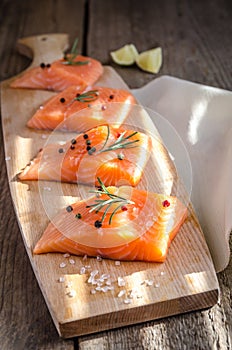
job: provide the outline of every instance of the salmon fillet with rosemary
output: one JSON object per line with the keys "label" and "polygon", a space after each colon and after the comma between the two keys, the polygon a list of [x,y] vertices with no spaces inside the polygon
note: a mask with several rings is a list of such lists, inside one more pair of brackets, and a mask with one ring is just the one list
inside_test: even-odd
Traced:
{"label": "salmon fillet with rosemary", "polygon": [[112,187],[105,187],[103,183],[99,179],[101,186],[95,191],[95,195],[85,200],[70,204],[69,206],[61,210],[48,226],[40,239],[37,243],[34,249],[35,254],[54,252],[69,253],[77,255],[100,256],[111,259],[136,261],[135,260],[154,262],[165,262],[170,244],[179,230],[187,215],[187,208],[175,197],[158,194],[136,189],[130,186]]}
{"label": "salmon fillet with rosemary", "polygon": [[152,143],[151,137],[143,133],[132,130],[125,130],[121,128],[116,129],[107,125],[102,125],[89,130],[85,133],[80,134],[75,138],[62,145],[58,144],[47,144],[30,163],[25,168],[19,175],[19,179],[23,181],[28,180],[49,180],[73,183],[77,183],[92,184],[96,183],[97,176],[102,179],[106,185],[129,184],[135,187],[139,182],[150,154]]}
{"label": "salmon fillet with rosemary", "polygon": [[50,99],[41,106],[27,123],[27,127],[38,129],[48,129],[52,130],[57,129],[81,132],[102,124],[114,124],[115,126],[119,126],[123,123],[129,112],[132,104],[135,104],[136,102],[133,96],[129,91],[105,87],[94,87],[94,88],[81,91],[78,86],[71,86]]}
{"label": "salmon fillet with rosemary", "polygon": [[[99,78],[103,72],[103,68],[100,62],[95,59],[88,57],[78,55],[70,61],[64,58],[53,62],[48,64],[41,63],[40,66],[29,69],[13,81],[10,86],[13,88],[20,88],[37,89],[57,91],[62,91],[68,87],[74,85],[80,89],[84,89],[89,86],[93,85]],[[70,62],[73,64],[68,64]]]}

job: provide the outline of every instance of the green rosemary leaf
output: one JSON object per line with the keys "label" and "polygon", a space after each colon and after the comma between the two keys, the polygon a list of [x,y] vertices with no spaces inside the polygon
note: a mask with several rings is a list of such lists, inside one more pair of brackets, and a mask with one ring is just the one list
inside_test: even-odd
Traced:
{"label": "green rosemary leaf", "polygon": [[66,55],[66,60],[65,62],[61,62],[65,65],[85,65],[89,63],[89,62],[88,60],[84,61],[77,61],[69,60]]}
{"label": "green rosemary leaf", "polygon": [[107,143],[109,138],[110,132],[110,130],[109,125],[105,125],[107,126],[107,136],[103,145],[101,149],[100,150],[100,151],[103,150]]}
{"label": "green rosemary leaf", "polygon": [[89,63],[89,61],[74,61],[78,54],[77,45],[78,47],[78,39],[77,37],[74,41],[73,45],[71,49],[70,54],[66,54],[64,55],[64,59],[65,61],[61,63],[63,64],[66,65],[85,65]]}
{"label": "green rosemary leaf", "polygon": [[77,53],[77,47],[78,43],[78,39],[77,37],[74,41],[70,54],[73,55],[75,55],[76,57]]}
{"label": "green rosemary leaf", "polygon": [[111,224],[112,220],[112,219],[115,214],[119,209],[120,208],[122,207],[122,203],[120,204],[115,208],[110,216],[109,220],[109,224]]}
{"label": "green rosemary leaf", "polygon": [[105,193],[109,193],[107,189],[104,184],[98,176],[97,179],[102,189]]}
{"label": "green rosemary leaf", "polygon": [[86,208],[90,208],[89,213],[93,212],[98,213],[103,208],[103,212],[102,217],[100,221],[102,223],[112,205],[114,205],[117,203],[119,203],[116,207],[112,212],[109,219],[109,224],[111,224],[113,217],[118,210],[124,205],[129,204],[133,204],[135,203],[125,198],[109,192],[99,177],[98,176],[98,181],[100,185],[101,189],[96,191],[91,191],[89,192],[99,194],[103,194],[108,195],[109,199],[95,199],[94,203],[87,206],[86,207]]}
{"label": "green rosemary leaf", "polygon": [[129,135],[125,137],[125,135],[126,131],[125,131],[119,136],[117,140],[107,147],[106,148],[106,144],[109,138],[109,126],[108,128],[108,132],[106,140],[103,146],[100,150],[99,153],[118,149],[129,148],[137,147],[133,144],[139,141],[138,139],[125,142],[126,141],[133,136],[137,134],[137,131],[136,131]]}
{"label": "green rosemary leaf", "polygon": [[81,94],[74,98],[74,100],[76,100],[82,102],[90,102],[94,101],[98,98],[99,94],[99,91],[97,90],[91,90],[86,92],[82,94]]}

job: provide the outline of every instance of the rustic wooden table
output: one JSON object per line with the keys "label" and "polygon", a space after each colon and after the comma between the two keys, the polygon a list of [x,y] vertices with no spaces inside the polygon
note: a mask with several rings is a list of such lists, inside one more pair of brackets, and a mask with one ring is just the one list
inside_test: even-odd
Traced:
{"label": "rustic wooden table", "polygon": [[[163,66],[158,76],[166,74],[192,81],[232,90],[232,41],[232,3],[225,0],[197,2],[158,0],[146,0],[142,1],[132,0],[88,0],[59,0],[21,1],[1,0],[0,5],[0,18],[1,22],[0,39],[1,57],[0,63],[1,71],[0,80],[4,80],[22,71],[29,63],[28,59],[19,55],[15,49],[17,38],[44,33],[69,33],[71,43],[78,35],[81,52],[97,58],[104,64],[111,64],[131,88],[140,87],[154,78],[152,74],[144,73],[135,67],[121,68],[111,62],[108,52],[132,41],[142,51],[159,45],[163,48],[164,58]],[[218,274],[221,292],[220,301],[210,309],[177,316],[69,340],[59,338],[33,273],[22,242],[10,196],[5,165],[4,147],[0,148],[0,188],[1,192],[0,205],[1,224],[0,243],[1,254],[0,259],[0,342],[2,350],[69,349],[181,349],[231,349],[232,319],[231,293],[232,287],[232,260],[226,270]],[[2,133],[0,143],[3,144]]]}

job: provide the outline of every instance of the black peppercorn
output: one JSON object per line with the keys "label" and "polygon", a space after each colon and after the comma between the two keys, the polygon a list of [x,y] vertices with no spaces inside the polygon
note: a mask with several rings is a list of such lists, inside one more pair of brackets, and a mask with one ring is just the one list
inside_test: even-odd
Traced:
{"label": "black peppercorn", "polygon": [[96,228],[100,228],[102,226],[102,222],[98,220],[96,221],[95,221],[94,225]]}
{"label": "black peppercorn", "polygon": [[68,212],[72,212],[73,210],[72,206],[68,206],[67,208],[66,206],[66,211]]}

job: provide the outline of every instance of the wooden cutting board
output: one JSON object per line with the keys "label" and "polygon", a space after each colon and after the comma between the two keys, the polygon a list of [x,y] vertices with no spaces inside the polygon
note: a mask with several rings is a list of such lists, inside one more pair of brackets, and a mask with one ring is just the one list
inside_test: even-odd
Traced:
{"label": "wooden cutting board", "polygon": [[[54,208],[54,213],[62,206],[64,201],[75,195],[76,187],[68,184],[62,185],[62,197],[56,183],[21,182],[17,181],[17,173],[22,169],[44,144],[49,136],[49,132],[29,130],[25,125],[32,114],[44,101],[54,94],[54,92],[12,89],[8,86],[13,78],[1,83],[1,102],[6,161],[10,187],[17,217],[23,240],[35,274],[54,322],[60,335],[66,338],[105,330],[204,308],[214,305],[218,299],[218,284],[212,261],[202,232],[191,205],[189,205],[188,217],[172,244],[165,263],[125,262],[117,263],[106,259],[71,257],[66,257],[62,254],[46,254],[37,256],[32,254],[33,247],[43,232],[49,221],[44,203],[58,203]],[[42,62],[51,62],[56,59],[63,56],[63,52],[68,46],[68,38],[66,34],[51,34],[21,39],[19,47],[22,53],[33,57],[32,67]],[[87,281],[92,270],[98,270],[100,275],[105,273],[110,275],[113,289],[107,292],[90,293],[93,288]],[[127,86],[111,67],[105,67],[103,77],[99,80],[98,85],[127,88]],[[176,176],[175,169],[170,163],[166,151],[160,147],[159,164],[163,162],[167,168],[165,184],[175,183]],[[159,176],[154,174],[157,158],[152,156],[147,166],[145,176],[148,181],[154,181],[158,192],[162,188]],[[125,295],[118,298],[118,293],[124,289],[132,297],[125,300]],[[125,286],[119,287],[117,281],[118,276],[125,280]],[[184,189],[178,192],[185,200],[185,193]],[[140,187],[144,185],[142,180]],[[135,123],[134,119],[129,122]],[[61,277],[63,282],[58,281]]]}

